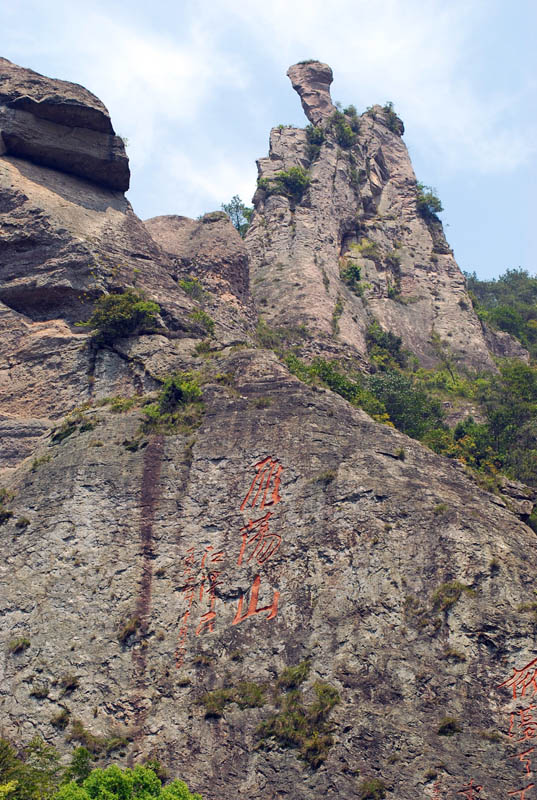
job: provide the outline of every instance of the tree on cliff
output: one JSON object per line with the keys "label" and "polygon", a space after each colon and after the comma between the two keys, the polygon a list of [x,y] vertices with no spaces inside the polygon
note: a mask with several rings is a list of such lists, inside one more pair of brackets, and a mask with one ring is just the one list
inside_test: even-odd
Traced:
{"label": "tree on cliff", "polygon": [[235,195],[230,202],[221,206],[222,210],[228,215],[232,223],[243,239],[250,224],[254,208],[246,206],[238,195]]}

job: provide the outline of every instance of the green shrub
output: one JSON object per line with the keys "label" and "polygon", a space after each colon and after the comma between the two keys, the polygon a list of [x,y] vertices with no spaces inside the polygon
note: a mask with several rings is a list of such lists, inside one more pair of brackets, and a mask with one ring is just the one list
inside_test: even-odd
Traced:
{"label": "green shrub", "polygon": [[310,661],[306,659],[295,666],[291,666],[284,669],[278,680],[278,685],[284,689],[296,689],[307,679],[310,668]]}
{"label": "green shrub", "polygon": [[205,291],[200,281],[195,276],[191,276],[185,279],[181,279],[177,282],[183,291],[195,300],[201,302],[205,297]]}
{"label": "green shrub", "polygon": [[383,800],[386,796],[386,787],[382,780],[376,779],[369,779],[361,783],[359,790],[360,794],[359,795],[360,800]]}
{"label": "green shrub", "polygon": [[107,737],[95,735],[85,728],[80,720],[73,720],[70,732],[67,738],[70,741],[78,741],[94,755],[107,755],[116,750],[124,748],[128,743],[126,737],[114,734]]}
{"label": "green shrub", "polygon": [[221,208],[229,217],[233,225],[239,233],[242,238],[244,238],[250,225],[254,210],[253,207],[249,207],[244,204],[239,196],[236,194],[228,204],[222,204]]}
{"label": "green shrub", "polygon": [[444,210],[434,188],[425,185],[421,183],[417,183],[416,194],[416,199],[418,212],[425,218],[437,217],[435,216]]}
{"label": "green shrub", "polygon": [[278,172],[272,179],[264,178],[258,180],[258,186],[265,191],[266,195],[279,194],[283,195],[295,202],[299,203],[310,184],[310,178],[303,168],[298,167],[292,167],[287,171]]}
{"label": "green shrub", "polygon": [[265,694],[265,688],[255,683],[245,681],[240,683],[235,687],[231,687],[219,689],[205,693],[201,698],[201,702],[205,708],[205,716],[217,718],[223,715],[225,706],[232,703],[236,703],[241,709],[261,707],[266,703]]}
{"label": "green shrub", "polygon": [[324,133],[321,127],[311,125],[306,126],[307,153],[308,159],[311,162],[315,161],[319,156],[321,147],[324,141]]}
{"label": "green shrub", "polygon": [[51,800],[96,800],[96,798],[110,800],[202,800],[201,795],[191,793],[184,782],[175,780],[163,787],[151,761],[147,766],[136,765],[133,769],[128,768],[122,769],[116,765],[112,765],[104,769],[94,769],[80,782],[73,781],[62,786]]}
{"label": "green shrub", "polygon": [[360,267],[350,259],[346,258],[340,270],[340,276],[343,281],[353,292],[359,296],[363,295],[363,289],[360,283],[361,275]]}
{"label": "green shrub", "polygon": [[387,126],[394,134],[401,135],[403,132],[403,127],[402,123],[400,119],[394,110],[394,106],[393,102],[389,101],[382,107],[386,114],[387,120]]}
{"label": "green shrub", "polygon": [[304,661],[296,667],[287,668],[278,680],[278,685],[285,690],[285,694],[279,698],[280,711],[272,716],[258,727],[257,732],[262,741],[272,739],[283,747],[290,747],[298,749],[300,758],[304,760],[314,769],[320,766],[326,758],[333,743],[328,717],[329,713],[340,700],[339,694],[335,688],[324,682],[316,682],[313,687],[316,698],[310,705],[305,705],[302,694],[297,687],[306,679],[309,669],[309,661]]}
{"label": "green shrub", "polygon": [[[344,112],[337,110],[333,113],[330,119],[330,126],[334,132],[336,140],[339,146],[347,150],[355,144],[359,130],[359,121],[354,106],[350,106]],[[348,114],[349,109],[353,109],[354,113]]]}
{"label": "green shrub", "polygon": [[192,372],[170,374],[163,382],[162,388],[156,401],[147,405],[143,409],[145,420],[144,427],[146,431],[172,432],[179,431],[186,433],[198,427],[201,423],[203,413],[202,392],[198,379]]}
{"label": "green shrub", "polygon": [[464,592],[471,596],[475,596],[475,591],[468,586],[458,581],[454,580],[443,584],[436,589],[432,595],[433,611],[438,612],[448,611],[459,599]]}
{"label": "green shrub", "polygon": [[193,321],[202,326],[207,332],[210,336],[214,336],[215,327],[215,323],[211,316],[204,311],[199,309],[191,312],[190,317]]}
{"label": "green shrub", "polygon": [[384,331],[375,319],[369,326],[366,332],[366,344],[369,356],[377,368],[383,370],[401,368],[407,367],[408,353],[402,349],[402,338],[389,331]]}
{"label": "green shrub", "polygon": [[91,328],[94,332],[95,340],[102,343],[109,343],[119,338],[133,335],[144,329],[153,329],[160,310],[159,304],[148,300],[139,292],[133,289],[128,289],[120,294],[109,294],[101,296],[96,302],[93,314],[86,323],[76,323],[81,326]]}
{"label": "green shrub", "polygon": [[26,637],[20,637],[10,641],[8,645],[8,652],[11,654],[17,654],[23,652],[30,647],[30,640]]}
{"label": "green shrub", "polygon": [[354,256],[359,256],[376,261],[380,261],[381,255],[378,244],[363,236],[359,243],[355,243],[351,245],[351,250]]}
{"label": "green shrub", "polygon": [[70,714],[70,711],[66,707],[62,707],[60,711],[50,719],[50,724],[54,727],[60,730],[64,730],[68,726]]}

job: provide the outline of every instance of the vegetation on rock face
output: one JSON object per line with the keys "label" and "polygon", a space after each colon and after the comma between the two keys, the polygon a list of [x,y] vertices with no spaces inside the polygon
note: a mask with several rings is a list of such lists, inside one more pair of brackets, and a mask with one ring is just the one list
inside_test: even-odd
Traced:
{"label": "vegetation on rock face", "polygon": [[349,149],[356,142],[359,131],[359,120],[356,110],[354,106],[350,106],[343,111],[336,110],[330,118],[330,126],[334,132],[335,137],[338,145],[344,149]]}
{"label": "vegetation on rock face", "polygon": [[67,767],[60,763],[60,754],[52,747],[36,736],[19,754],[6,740],[0,739],[0,788],[5,790],[2,796],[12,800],[95,800],[99,798],[109,800],[202,800],[201,795],[191,793],[185,783],[177,779],[163,786],[160,776],[162,771],[159,762],[149,762],[145,765],[137,765],[132,769],[122,769],[116,765],[93,769],[91,765],[92,756],[87,748],[77,747],[72,754],[70,763]]}
{"label": "vegetation on rock face", "polygon": [[491,327],[504,331],[517,338],[530,353],[533,359],[537,359],[537,276],[532,276],[524,269],[509,269],[497,279],[486,281],[479,280],[475,273],[465,273],[468,290],[478,317]]}
{"label": "vegetation on rock face", "polygon": [[249,207],[244,204],[239,196],[235,195],[228,204],[225,203],[221,205],[222,210],[228,215],[233,225],[239,233],[242,238],[245,236],[251,222],[254,210],[253,207]]}
{"label": "vegetation on rock face", "polygon": [[416,192],[416,199],[418,212],[426,219],[433,217],[444,210],[440,200],[437,195],[436,191],[433,187],[427,186],[421,183],[417,183]]}
{"label": "vegetation on rock face", "polygon": [[301,167],[292,167],[287,171],[282,171],[277,173],[274,178],[262,178],[258,180],[258,187],[264,190],[267,196],[274,194],[280,194],[285,196],[295,202],[300,202],[310,183],[310,178],[306,171]]}
{"label": "vegetation on rock face", "polygon": [[160,308],[157,303],[148,300],[140,293],[132,289],[128,289],[120,294],[109,294],[101,296],[97,301],[92,315],[86,323],[77,323],[81,326],[91,328],[94,332],[95,340],[104,343],[109,343],[119,338],[136,334],[143,330],[152,329],[156,321]]}
{"label": "vegetation on rock face", "polygon": [[383,800],[386,796],[386,787],[383,781],[379,779],[371,779],[365,781],[360,785],[359,790],[360,794],[359,795],[360,800]]}
{"label": "vegetation on rock face", "polygon": [[190,317],[193,321],[202,326],[210,336],[214,336],[215,327],[215,323],[211,316],[201,309],[191,312]]}
{"label": "vegetation on rock face", "polygon": [[327,683],[318,681],[313,684],[315,699],[309,704],[304,703],[304,695],[300,688],[301,684],[307,679],[309,671],[309,662],[305,661],[295,667],[289,667],[283,672],[278,681],[280,692],[276,694],[276,703],[279,710],[258,726],[257,733],[263,743],[267,744],[270,739],[282,747],[297,748],[300,757],[315,769],[323,763],[333,743],[328,717],[331,711],[340,700],[339,694],[336,689]]}
{"label": "vegetation on rock face", "polygon": [[200,281],[194,276],[188,276],[190,277],[178,281],[180,287],[193,299],[200,302],[205,298],[205,291]]}
{"label": "vegetation on rock face", "polygon": [[306,126],[307,152],[309,161],[312,162],[316,160],[320,153],[320,150],[325,138],[324,133],[321,127],[316,126],[309,124],[311,125]]}
{"label": "vegetation on rock face", "polygon": [[188,372],[171,374],[164,380],[162,388],[156,401],[144,406],[143,412],[146,419],[145,424],[145,429],[163,432],[183,431],[188,432],[194,428],[199,427],[203,415],[202,391],[197,378],[194,374]]}

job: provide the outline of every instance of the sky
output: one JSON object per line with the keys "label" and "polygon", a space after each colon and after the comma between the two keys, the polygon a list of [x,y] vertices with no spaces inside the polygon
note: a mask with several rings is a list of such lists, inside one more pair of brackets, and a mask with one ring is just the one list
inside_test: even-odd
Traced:
{"label": "sky", "polygon": [[307,125],[300,103],[285,73],[290,65],[311,57],[330,64],[334,73],[332,100],[355,105],[360,113],[372,104],[392,101],[406,128],[404,137],[418,180],[435,188],[445,209],[441,216],[460,268],[488,279],[517,266],[536,274],[537,197],[537,3],[533,0],[336,0],[206,0],[201,5],[187,0],[91,0],[18,0],[0,2],[0,55],[44,74],[82,84],[100,98],[109,109],[116,132],[126,138],[131,168],[131,188],[127,196],[142,220],[165,213],[195,217],[218,208],[237,194],[249,205],[257,178],[256,159],[267,154],[270,127],[280,124]]}

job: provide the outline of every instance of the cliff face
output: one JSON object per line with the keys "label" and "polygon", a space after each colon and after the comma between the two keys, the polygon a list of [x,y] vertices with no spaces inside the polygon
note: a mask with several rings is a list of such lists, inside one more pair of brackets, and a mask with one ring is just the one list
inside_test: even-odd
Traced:
{"label": "cliff face", "polygon": [[[271,130],[269,156],[258,161],[259,177],[272,184],[281,172],[298,167],[309,172],[310,183],[300,200],[260,189],[254,198],[256,212],[246,240],[251,260],[252,292],[265,319],[278,326],[302,323],[314,334],[309,350],[351,356],[360,360],[367,359],[366,332],[373,319],[403,338],[404,345],[417,356],[424,367],[438,363],[438,346],[448,350],[460,364],[477,369],[493,369],[486,341],[465,289],[465,282],[444,236],[441,223],[434,213],[419,211],[417,182],[402,138],[403,125],[390,107],[374,106],[360,116],[338,112],[330,101],[331,70],[318,62],[291,67],[288,74],[318,138],[317,154],[311,147],[306,130],[284,126]],[[350,266],[360,270],[359,296],[341,277]]]}
{"label": "cliff face", "polygon": [[[361,117],[358,138],[343,154],[327,128],[317,160],[308,162],[304,130],[273,130],[270,159],[260,161],[262,176],[308,164],[312,181],[300,201],[260,189],[246,245],[219,213],[195,221],[173,216],[140,222],[119,190],[73,173],[69,166],[36,163],[33,154],[9,151],[0,158],[0,357],[3,494],[0,641],[0,697],[3,734],[23,743],[38,733],[65,752],[78,741],[126,763],[154,754],[207,800],[222,798],[366,798],[368,780],[382,780],[389,798],[454,797],[472,783],[497,798],[527,785],[520,743],[531,744],[532,727],[517,709],[529,706],[535,693],[533,599],[536,535],[520,520],[532,510],[530,496],[509,502],[479,489],[458,463],[440,457],[392,428],[383,426],[330,391],[299,382],[271,352],[255,347],[253,332],[256,310],[277,326],[308,326],[307,352],[342,355],[366,363],[365,330],[372,318],[399,334],[425,365],[435,361],[433,329],[465,365],[484,367],[492,363],[481,328],[465,298],[464,283],[436,220],[424,220],[416,210],[415,179],[395,121],[378,107]],[[97,297],[135,284],[162,307],[155,329],[104,344],[73,323],[89,317]],[[173,430],[149,426],[141,407],[146,395],[159,389],[163,375],[194,369],[202,385],[204,408]],[[38,77],[41,91],[22,104],[36,126],[69,118],[55,109],[76,97],[76,122],[109,118],[100,103],[78,87]],[[325,126],[331,114],[328,67],[309,64],[289,71],[314,122]],[[9,63],[6,106],[27,93],[28,72]],[[340,277],[341,260],[355,259],[367,287],[360,298]],[[398,265],[397,300],[386,289]],[[333,310],[339,296],[343,309],[332,330]],[[133,406],[100,400],[133,396]],[[40,114],[48,96],[54,109]]]}

